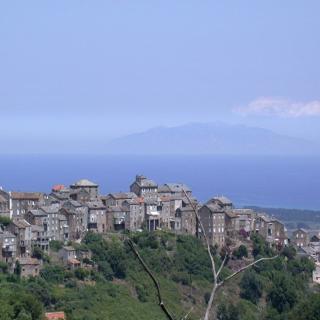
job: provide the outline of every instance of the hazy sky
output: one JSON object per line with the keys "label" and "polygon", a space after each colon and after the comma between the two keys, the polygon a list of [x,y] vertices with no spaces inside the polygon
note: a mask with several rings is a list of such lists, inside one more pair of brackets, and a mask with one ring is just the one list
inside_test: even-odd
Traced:
{"label": "hazy sky", "polygon": [[0,2],[0,142],[9,152],[19,150],[33,151],[64,150],[72,141],[74,150],[83,150],[88,142],[99,144],[113,137],[161,125],[176,125],[194,121],[213,121],[218,120],[267,127],[283,133],[320,140],[320,21],[319,16],[320,4],[318,0],[291,0],[177,1],[61,0],[17,1],[12,0]]}

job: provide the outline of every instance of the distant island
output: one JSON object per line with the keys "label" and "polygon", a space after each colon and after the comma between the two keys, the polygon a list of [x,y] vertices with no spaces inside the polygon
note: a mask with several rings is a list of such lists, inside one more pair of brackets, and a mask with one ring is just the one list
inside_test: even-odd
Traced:
{"label": "distant island", "polygon": [[121,137],[111,141],[106,144],[104,149],[106,153],[115,154],[202,154],[263,155],[300,155],[315,154],[318,146],[314,142],[302,139],[279,134],[267,129],[242,125],[231,125],[220,122],[212,123],[194,123],[173,127],[158,127],[145,131]]}

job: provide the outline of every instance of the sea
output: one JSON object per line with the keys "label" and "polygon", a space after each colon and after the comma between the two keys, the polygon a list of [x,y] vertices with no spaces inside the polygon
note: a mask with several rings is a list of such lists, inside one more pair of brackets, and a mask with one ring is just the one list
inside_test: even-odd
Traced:
{"label": "sea", "polygon": [[85,178],[98,183],[102,194],[107,194],[111,192],[128,191],[130,185],[134,180],[136,174],[142,174],[161,184],[168,182],[186,183],[193,190],[193,194],[201,201],[205,201],[213,196],[225,196],[231,199],[237,207],[251,205],[265,207],[290,208],[320,210],[320,157],[278,156],[227,156],[205,155],[87,155],[80,154],[67,155],[31,155],[0,155],[0,186],[7,191],[39,191],[49,193],[53,185],[60,184],[69,185],[80,179]]}

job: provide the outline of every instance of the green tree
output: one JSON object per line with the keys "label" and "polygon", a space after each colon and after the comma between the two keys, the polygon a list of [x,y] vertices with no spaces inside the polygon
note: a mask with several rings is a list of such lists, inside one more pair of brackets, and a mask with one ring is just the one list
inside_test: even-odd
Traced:
{"label": "green tree", "polygon": [[272,285],[267,297],[273,308],[274,308],[281,313],[289,310],[293,307],[297,300],[297,292],[294,286],[294,282],[286,275],[280,272],[274,271],[271,279],[272,281]]}
{"label": "green tree", "polygon": [[235,306],[232,304],[227,305],[223,303],[224,304],[219,305],[217,311],[217,319],[220,320],[240,320],[240,313],[236,306]]}
{"label": "green tree", "polygon": [[241,297],[252,302],[252,303],[257,304],[262,295],[263,290],[262,285],[262,283],[256,273],[252,270],[247,270],[244,274],[240,282],[240,290],[241,288],[240,295]]}
{"label": "green tree", "polygon": [[290,313],[289,316],[289,320],[316,320],[320,319],[320,295],[318,294],[313,294],[307,297],[298,304],[296,306]]}
{"label": "green tree", "polygon": [[238,259],[242,259],[244,257],[248,257],[248,251],[246,246],[245,245],[241,245],[233,251],[233,256],[234,256]]}

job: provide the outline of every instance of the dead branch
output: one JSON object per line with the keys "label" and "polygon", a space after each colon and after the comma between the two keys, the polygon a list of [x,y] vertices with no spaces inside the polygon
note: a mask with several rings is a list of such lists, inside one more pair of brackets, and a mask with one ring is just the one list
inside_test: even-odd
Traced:
{"label": "dead branch", "polygon": [[161,291],[160,290],[160,286],[157,280],[148,267],[142,258],[139,253],[136,249],[132,240],[131,239],[127,239],[127,242],[130,247],[136,256],[146,272],[147,272],[149,276],[152,280],[157,291],[158,301],[159,304],[162,310],[165,314],[169,320],[174,320],[174,317],[172,316],[167,308],[164,303],[162,299]]}
{"label": "dead branch", "polygon": [[224,282],[229,280],[250,267],[253,266],[262,261],[273,260],[279,257],[279,255],[278,255],[271,257],[267,257],[261,258],[241,268],[232,274],[228,276],[220,282],[219,281],[218,286],[222,286],[224,283]]}
{"label": "dead branch", "polygon": [[197,209],[183,188],[183,192],[192,208],[196,216],[197,221],[199,224],[205,240],[212,267],[212,271],[214,279],[213,287],[211,292],[209,301],[205,313],[204,320],[209,320],[210,312],[212,308],[215,295],[218,288],[224,285],[224,283],[250,267],[262,261],[277,259],[278,255],[270,258],[262,258],[255,261],[240,269],[224,279],[218,283],[218,278],[223,268],[229,254],[226,254],[217,272],[216,267],[214,259],[210,249],[210,244],[209,240],[206,235],[204,227],[202,223]]}

